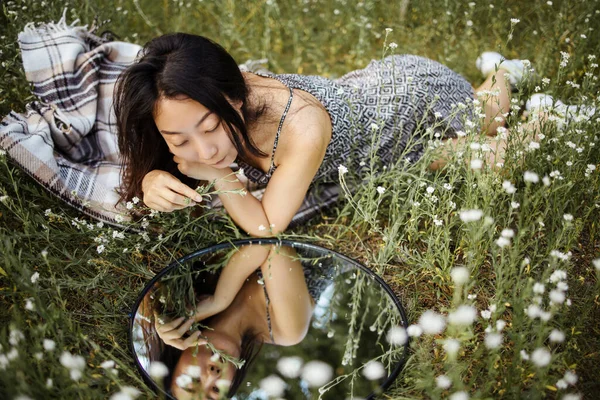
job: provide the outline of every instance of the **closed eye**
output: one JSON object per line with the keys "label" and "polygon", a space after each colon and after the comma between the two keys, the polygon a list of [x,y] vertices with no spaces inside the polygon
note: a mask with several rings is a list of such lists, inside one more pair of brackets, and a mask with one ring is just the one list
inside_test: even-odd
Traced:
{"label": "closed eye", "polygon": [[220,120],[219,122],[213,129],[205,131],[208,133],[209,133],[213,132],[217,130],[221,124]]}
{"label": "closed eye", "polygon": [[180,147],[186,144],[188,142],[187,140],[179,144],[174,144],[175,147]]}

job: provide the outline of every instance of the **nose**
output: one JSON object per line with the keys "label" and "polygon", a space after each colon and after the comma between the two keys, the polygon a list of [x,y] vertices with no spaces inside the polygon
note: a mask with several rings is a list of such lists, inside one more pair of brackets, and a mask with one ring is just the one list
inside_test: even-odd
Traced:
{"label": "nose", "polygon": [[[205,162],[210,160],[218,153],[218,149],[214,144],[204,141],[200,139],[196,139],[195,144],[195,148],[198,158],[201,162]],[[211,160],[214,161],[219,161],[217,160]]]}
{"label": "nose", "polygon": [[221,368],[218,366],[210,363],[207,367],[206,376],[204,380],[204,387],[205,393],[219,394],[219,390],[216,384],[217,380],[221,378]]}

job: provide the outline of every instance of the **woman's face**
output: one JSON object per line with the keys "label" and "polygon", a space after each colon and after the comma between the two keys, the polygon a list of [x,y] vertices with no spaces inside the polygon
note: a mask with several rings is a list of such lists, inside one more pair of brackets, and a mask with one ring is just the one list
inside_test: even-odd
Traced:
{"label": "woman's face", "polygon": [[[203,393],[202,399],[209,400],[214,400],[219,399],[223,395],[222,391],[227,392],[230,385],[226,385],[226,388],[218,389],[217,380],[224,380],[232,382],[235,372],[235,366],[228,362],[214,361],[212,349],[205,345],[201,345],[197,347],[190,347],[183,352],[173,372],[171,390],[175,398],[179,400],[186,399],[198,399],[198,394]],[[218,335],[214,332],[207,332],[207,336],[212,344],[218,349],[234,357],[239,357],[240,352],[240,348],[231,341]],[[186,378],[177,380],[184,374],[189,376],[192,379]],[[179,385],[184,383],[183,387]]]}
{"label": "woman's face", "polygon": [[226,128],[219,117],[197,101],[187,98],[168,99],[162,98],[157,101],[154,117],[155,124],[166,142],[172,154],[190,162],[196,162],[212,166],[219,169],[228,167],[236,158],[238,153],[229,136]]}

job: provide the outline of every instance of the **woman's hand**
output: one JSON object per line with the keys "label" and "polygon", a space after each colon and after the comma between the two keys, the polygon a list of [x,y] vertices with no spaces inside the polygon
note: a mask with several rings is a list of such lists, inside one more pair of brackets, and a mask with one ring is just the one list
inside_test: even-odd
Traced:
{"label": "woman's hand", "polygon": [[188,161],[174,155],[173,160],[177,163],[179,171],[183,174],[189,177],[200,180],[209,181],[215,180],[227,175],[227,172],[231,172],[231,170],[216,168],[210,165],[200,163],[196,162],[192,162]]}
{"label": "woman's hand", "polygon": [[160,170],[153,170],[145,175],[142,182],[143,200],[146,206],[159,211],[166,212],[170,212],[188,207],[202,201],[202,196],[168,172]]}
{"label": "woman's hand", "polygon": [[167,323],[161,324],[157,314],[155,314],[155,327],[159,336],[165,344],[169,345],[183,351],[184,350],[190,347],[207,343],[207,339],[201,339],[201,330],[196,331],[186,338],[184,340],[183,336],[190,328],[195,321],[191,318],[187,320],[183,317],[178,318]]}

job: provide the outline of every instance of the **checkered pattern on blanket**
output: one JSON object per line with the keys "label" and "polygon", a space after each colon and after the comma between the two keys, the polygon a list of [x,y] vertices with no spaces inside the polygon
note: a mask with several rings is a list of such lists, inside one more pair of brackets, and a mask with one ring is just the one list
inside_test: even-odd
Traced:
{"label": "checkered pattern on blanket", "polygon": [[[9,158],[49,191],[80,211],[99,220],[119,226],[117,214],[128,219],[124,205],[115,206],[119,197],[116,191],[120,184],[121,168],[117,143],[115,119],[112,107],[112,96],[116,78],[136,57],[141,47],[135,44],[115,41],[107,42],[87,31],[86,27],[67,25],[64,16],[59,22],[36,26],[28,24],[18,38],[27,80],[33,84],[33,93],[40,99],[27,105],[25,114],[12,112],[2,120],[0,128],[0,148],[6,151]],[[322,208],[334,202],[339,191],[336,186],[322,187],[319,196],[310,192],[292,222],[293,226],[313,216]],[[242,68],[255,70],[262,67],[260,63],[252,62]],[[263,192],[259,190],[251,193],[260,198]],[[216,198],[212,206],[220,206]]]}

